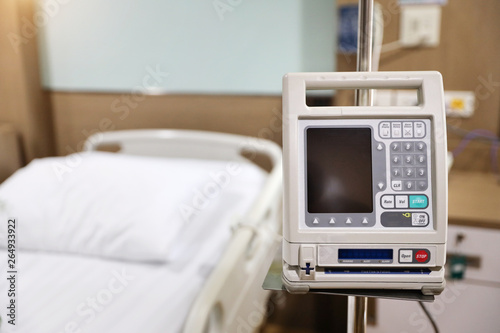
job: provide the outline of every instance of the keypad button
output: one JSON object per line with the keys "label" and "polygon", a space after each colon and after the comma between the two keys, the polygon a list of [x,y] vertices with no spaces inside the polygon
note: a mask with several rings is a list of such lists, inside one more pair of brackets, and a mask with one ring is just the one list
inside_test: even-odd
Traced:
{"label": "keypad button", "polygon": [[391,175],[392,173],[393,178],[401,178],[403,176],[402,171],[403,173],[402,168],[392,168]]}
{"label": "keypad button", "polygon": [[425,124],[422,122],[418,122],[418,121],[414,123],[414,137],[417,138],[421,138],[425,136]]}
{"label": "keypad button", "polygon": [[400,250],[399,253],[399,263],[412,263],[413,257],[413,250]]}
{"label": "keypad button", "polygon": [[380,122],[379,129],[380,137],[383,138],[390,138],[391,136],[391,126],[389,122],[382,122],[381,124]]}
{"label": "keypad button", "polygon": [[396,191],[401,191],[402,189],[402,181],[392,181],[392,189]]}
{"label": "keypad button", "polygon": [[417,142],[415,145],[415,150],[418,151],[422,152],[425,151],[426,147],[425,143],[423,142]]}
{"label": "keypad button", "polygon": [[404,158],[404,164],[407,165],[413,165],[414,163],[414,156],[412,155],[405,155]]}
{"label": "keypad button", "polygon": [[414,149],[414,144],[411,142],[407,142],[403,143],[403,150],[406,152],[412,152]]}
{"label": "keypad button", "polygon": [[428,215],[425,213],[412,213],[412,226],[427,226],[429,222]]}
{"label": "keypad button", "polygon": [[426,208],[428,205],[428,200],[427,196],[423,195],[410,195],[409,198],[409,208]]}
{"label": "keypad button", "polygon": [[417,177],[422,178],[427,176],[426,168],[418,168],[416,173]]}
{"label": "keypad button", "polygon": [[394,196],[392,195],[383,195],[381,199],[381,203],[382,207],[387,209],[394,208]]}
{"label": "keypad button", "polygon": [[415,189],[415,182],[413,181],[405,181],[404,184],[404,190],[406,190],[411,191]]}
{"label": "keypad button", "polygon": [[404,168],[404,177],[407,178],[414,178],[415,176],[415,168]]}
{"label": "keypad button", "polygon": [[416,158],[416,163],[420,165],[425,165],[426,163],[426,156],[424,155],[418,155]]}
{"label": "keypad button", "polygon": [[397,195],[399,196],[395,196],[395,207],[398,208],[408,208],[408,196],[404,195],[401,196]]}
{"label": "keypad button", "polygon": [[412,138],[413,136],[413,123],[411,122],[404,122],[403,125],[403,137],[406,138]]}
{"label": "keypad button", "polygon": [[391,151],[394,152],[400,152],[401,150],[401,143],[399,142],[393,142],[391,145]]}
{"label": "keypad button", "polygon": [[417,181],[418,190],[421,191],[425,190],[427,189],[428,185],[427,181],[420,180],[422,181]]}
{"label": "keypad button", "polygon": [[400,155],[393,155],[391,158],[391,163],[394,165],[401,165],[402,163],[402,156]]}
{"label": "keypad button", "polygon": [[391,123],[392,137],[395,138],[401,138],[402,136],[402,126],[400,122],[393,122]]}

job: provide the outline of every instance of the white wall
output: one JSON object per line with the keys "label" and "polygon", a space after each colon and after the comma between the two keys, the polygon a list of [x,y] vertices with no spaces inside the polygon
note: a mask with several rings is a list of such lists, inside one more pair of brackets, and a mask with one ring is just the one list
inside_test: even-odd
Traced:
{"label": "white wall", "polygon": [[140,84],[148,72],[147,68],[158,68],[169,75],[149,92],[273,94],[281,94],[281,78],[286,72],[307,71],[334,71],[336,0],[273,0],[198,0],[184,1],[162,0],[40,0],[41,11],[58,1],[59,7],[57,11],[53,9],[49,20],[39,31],[43,83],[44,87],[52,90],[73,91],[129,91]]}

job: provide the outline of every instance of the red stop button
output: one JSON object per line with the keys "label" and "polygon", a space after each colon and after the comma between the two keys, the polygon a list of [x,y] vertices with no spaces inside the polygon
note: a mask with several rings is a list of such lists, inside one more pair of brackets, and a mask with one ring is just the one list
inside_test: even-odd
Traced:
{"label": "red stop button", "polygon": [[428,261],[429,255],[427,251],[423,250],[418,250],[415,255],[415,259],[419,262],[424,262]]}

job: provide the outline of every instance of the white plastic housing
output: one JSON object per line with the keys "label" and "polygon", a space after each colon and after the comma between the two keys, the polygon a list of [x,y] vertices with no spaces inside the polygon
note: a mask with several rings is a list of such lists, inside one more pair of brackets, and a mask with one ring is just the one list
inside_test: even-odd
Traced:
{"label": "white plastic housing", "polygon": [[[284,276],[293,279],[289,266],[303,267],[299,261],[301,245],[311,247],[311,264],[316,265],[319,245],[340,244],[350,247],[377,248],[425,247],[437,249],[433,255],[432,265],[413,265],[413,267],[436,267],[438,276],[433,282],[435,288],[440,289],[444,284],[444,273],[441,269],[445,262],[445,249],[447,229],[447,153],[446,128],[442,78],[439,72],[338,72],[334,73],[288,73],[283,80],[283,105],[284,189],[283,246]],[[329,122],[333,120],[365,120],[390,120],[420,119],[430,121],[430,135],[429,186],[433,194],[429,196],[432,206],[432,228],[393,228],[389,227],[327,228],[304,228],[305,197],[304,188],[300,183],[304,178],[304,157],[299,134],[301,130],[299,122],[308,119]],[[345,106],[311,107],[306,105],[306,90],[347,89],[416,89],[418,93],[418,106]],[[382,277],[375,277],[369,285],[373,287],[373,283],[385,283]],[[323,288],[336,288],[323,280],[319,285]],[[409,289],[420,289],[421,285],[417,283]],[[314,275],[308,277],[312,286],[314,282]],[[384,284],[384,288],[390,288],[391,285]]]}

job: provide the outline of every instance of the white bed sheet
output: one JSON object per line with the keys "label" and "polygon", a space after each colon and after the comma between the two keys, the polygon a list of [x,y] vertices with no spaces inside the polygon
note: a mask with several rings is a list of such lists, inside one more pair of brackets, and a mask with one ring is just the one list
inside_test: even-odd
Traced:
{"label": "white bed sheet", "polygon": [[[176,259],[168,264],[152,264],[109,260],[77,255],[26,251],[18,252],[18,269],[17,324],[15,329],[8,324],[4,310],[2,316],[4,320],[0,332],[52,333],[69,332],[180,332],[191,305],[211,270],[216,264],[230,236],[230,227],[225,223],[206,235],[205,241],[199,242],[196,247],[184,245],[189,251],[179,253]],[[2,282],[0,293],[3,299],[7,294],[7,286]],[[6,271],[5,259],[0,265],[2,273]],[[8,258],[6,251],[0,251],[0,258]]]}
{"label": "white bed sheet", "polygon": [[[52,333],[75,332],[179,332],[189,311],[190,306],[219,255],[221,247],[220,243],[202,251],[187,265],[143,264],[124,261],[111,261],[74,255],[21,252],[19,258],[16,328],[7,323],[4,309],[2,315],[3,321],[0,332]],[[0,290],[3,300],[8,293],[4,282]],[[6,252],[1,251],[2,258],[6,258]],[[4,264],[1,272],[5,272]]]}
{"label": "white bed sheet", "polygon": [[[228,186],[228,191],[223,191],[190,223],[186,224],[176,240],[175,250],[168,263],[143,263],[105,259],[91,256],[50,252],[18,251],[17,257],[18,275],[16,328],[7,323],[6,308],[7,283],[0,283],[1,316],[3,320],[0,333],[56,333],[69,332],[78,333],[123,332],[180,332],[190,307],[211,271],[218,261],[231,235],[231,225],[245,214],[261,190],[264,180],[264,173],[254,173],[254,179],[245,179],[245,186]],[[3,248],[0,252],[0,266],[1,278],[5,282],[7,254]]]}

